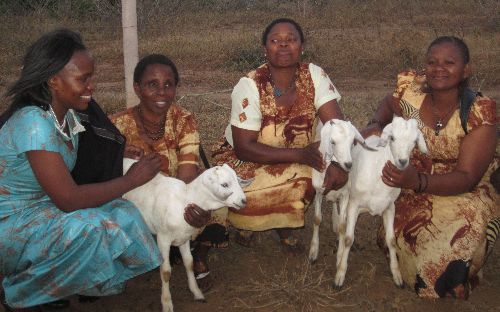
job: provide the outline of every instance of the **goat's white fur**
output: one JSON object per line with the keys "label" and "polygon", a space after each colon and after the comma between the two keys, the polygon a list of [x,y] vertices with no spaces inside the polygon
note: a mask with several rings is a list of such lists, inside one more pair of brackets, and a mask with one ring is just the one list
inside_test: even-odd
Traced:
{"label": "goat's white fur", "polygon": [[381,147],[376,151],[370,151],[355,145],[353,152],[353,165],[349,175],[350,186],[349,191],[349,201],[345,212],[341,212],[341,222],[339,230],[339,244],[337,252],[337,271],[334,282],[337,289],[343,285],[347,268],[347,262],[350,249],[354,241],[354,230],[359,213],[368,212],[372,215],[382,215],[385,231],[385,237],[390,257],[390,267],[395,284],[402,287],[403,283],[395,250],[394,221],[395,209],[394,202],[400,193],[401,189],[388,186],[381,180],[382,170],[387,161],[392,162],[397,168],[402,170],[408,166],[410,155],[416,145],[422,153],[427,153],[427,148],[422,134],[419,129],[415,119],[405,120],[400,117],[394,117],[393,121],[384,128],[381,137],[371,136],[365,140],[367,145]]}
{"label": "goat's white fur", "polygon": [[[319,150],[323,156],[324,161],[328,165],[332,161],[337,162],[345,171],[350,172],[352,164],[351,149],[355,141],[364,144],[364,139],[357,129],[348,121],[333,119],[323,125],[319,124],[317,130],[320,129],[320,143]],[[315,214],[313,229],[313,234],[310,246],[309,255],[310,262],[313,262],[317,260],[319,249],[319,227],[322,220],[322,213],[321,208],[324,189],[323,184],[326,172],[326,169],[322,172],[313,169],[312,176],[312,184],[315,189],[316,193],[314,200]],[[332,203],[332,224],[334,232],[338,232],[338,225],[339,213],[337,207],[338,203],[340,211],[345,210],[349,197],[348,190],[349,186],[349,182],[339,190],[328,192],[325,198]]]}
{"label": "goat's white fur", "polygon": [[[248,185],[247,181],[243,181],[236,177],[236,173],[227,164],[216,166],[205,171],[193,181],[187,184],[180,180],[159,173],[151,180],[145,184],[127,193],[123,197],[133,202],[140,211],[145,221],[152,233],[157,235],[157,242],[164,261],[160,268],[162,287],[161,303],[164,312],[173,311],[173,306],[169,286],[169,282],[171,274],[171,266],[169,260],[170,245],[178,246],[187,272],[189,288],[194,296],[195,300],[204,300],[204,296],[198,286],[193,271],[193,260],[190,248],[190,238],[199,231],[184,220],[184,210],[187,205],[192,203],[205,210],[215,210],[227,206],[237,209],[245,207],[246,203],[246,197],[241,187]],[[125,158],[123,162],[125,173],[131,167],[135,160]]]}

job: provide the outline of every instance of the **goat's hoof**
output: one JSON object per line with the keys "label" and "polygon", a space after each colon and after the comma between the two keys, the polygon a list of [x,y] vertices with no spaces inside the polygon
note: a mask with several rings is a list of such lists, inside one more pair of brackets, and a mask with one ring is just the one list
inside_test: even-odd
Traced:
{"label": "goat's hoof", "polygon": [[317,260],[317,257],[316,257],[309,255],[309,261],[311,265],[315,264]]}
{"label": "goat's hoof", "polygon": [[199,299],[195,299],[196,302],[201,303],[207,303],[207,300],[205,298],[201,298]]}
{"label": "goat's hoof", "polygon": [[399,284],[396,283],[396,286],[401,289],[404,289],[405,287],[405,283],[403,282]]}
{"label": "goat's hoof", "polygon": [[333,289],[338,290],[336,291],[340,291],[341,290],[343,285],[338,285],[335,283],[333,283]]}

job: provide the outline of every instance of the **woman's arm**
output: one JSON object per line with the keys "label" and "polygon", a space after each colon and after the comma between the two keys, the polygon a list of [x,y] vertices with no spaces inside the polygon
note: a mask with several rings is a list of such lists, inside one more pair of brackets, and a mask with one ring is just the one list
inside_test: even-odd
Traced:
{"label": "woman's arm", "polygon": [[[325,190],[324,194],[328,193],[331,190],[337,190],[346,184],[348,178],[348,174],[340,167],[336,165],[332,164],[326,164],[327,166],[323,186]],[[341,111],[336,100],[332,100],[324,104],[320,107],[318,111],[320,119],[324,123],[334,118],[337,119],[344,119]]]}
{"label": "woman's arm", "polygon": [[42,188],[60,210],[68,212],[86,208],[96,207],[119,197],[132,189],[145,183],[154,177],[159,170],[161,165],[161,160],[159,156],[155,154],[151,154],[143,157],[140,161],[134,164],[124,176],[106,182],[82,185],[77,185],[72,178],[70,173],[59,153],[39,150],[26,152],[28,160],[36,177]]}
{"label": "woman's arm", "polygon": [[198,175],[199,171],[199,169],[197,165],[191,164],[180,164],[178,168],[176,178],[181,180],[187,184],[194,180]]}
{"label": "woman's arm", "polygon": [[[259,132],[238,128],[232,125],[233,142],[235,151],[238,158],[244,161],[249,161],[259,163],[268,164],[288,162],[293,162],[308,165],[320,171],[323,167],[323,161],[321,155],[318,150],[319,143],[313,143],[303,148],[280,148],[271,146],[257,142]],[[343,118],[338,106],[336,100],[332,100],[321,106],[318,112],[321,120],[324,122],[333,118]]]}
{"label": "woman's arm", "polygon": [[[451,173],[427,175],[420,181],[417,171],[411,165],[403,171],[399,171],[395,166],[389,163],[383,168],[383,181],[390,186],[408,188],[416,190],[420,184],[424,192],[443,196],[460,194],[468,192],[477,185],[486,171],[494,156],[496,143],[496,127],[492,125],[482,125],[469,133],[462,141],[459,152],[457,167]],[[389,178],[393,178],[392,182]]]}
{"label": "woman's arm", "polygon": [[232,126],[233,143],[236,155],[240,160],[264,164],[287,163],[299,163],[308,165],[320,171],[323,166],[323,164],[321,156],[318,150],[319,143],[313,143],[303,148],[284,148],[274,147],[257,142],[259,132],[239,128]]}
{"label": "woman's arm", "polygon": [[365,138],[372,135],[380,135],[384,127],[392,121],[394,115],[401,116],[402,114],[401,109],[399,105],[399,99],[393,96],[392,93],[389,93],[380,101],[378,107],[373,116],[366,127],[360,132]]}

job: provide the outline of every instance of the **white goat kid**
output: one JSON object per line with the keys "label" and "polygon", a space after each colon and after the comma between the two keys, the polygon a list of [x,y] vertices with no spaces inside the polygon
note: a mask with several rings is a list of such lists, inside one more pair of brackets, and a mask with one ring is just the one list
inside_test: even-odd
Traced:
{"label": "white goat kid", "polygon": [[[321,127],[320,138],[320,145],[319,150],[323,156],[324,161],[327,165],[333,162],[337,163],[341,168],[348,172],[351,170],[352,163],[351,150],[355,141],[364,144],[364,139],[357,129],[348,121],[333,119],[317,127]],[[309,259],[312,263],[317,260],[319,249],[319,227],[322,220],[322,212],[321,208],[324,190],[323,183],[326,173],[326,169],[322,172],[313,169],[312,176],[312,184],[316,192],[314,200],[315,211],[315,215],[313,227],[313,234],[310,246],[309,255]],[[345,186],[336,191],[333,190],[327,193],[326,199],[332,202],[332,225],[334,232],[338,233],[338,225],[339,213],[337,207],[337,200],[339,207],[344,207],[344,212],[349,198],[348,191],[348,182]]]}
{"label": "white goat kid", "polygon": [[381,179],[382,170],[386,162],[391,161],[399,170],[408,167],[410,155],[416,144],[421,152],[427,153],[427,148],[423,136],[418,128],[416,119],[405,120],[400,117],[394,117],[393,121],[384,128],[381,137],[371,136],[365,140],[367,145],[381,147],[376,151],[370,151],[357,146],[353,152],[353,165],[349,177],[350,182],[349,199],[346,215],[346,220],[341,220],[339,231],[339,244],[337,252],[337,271],[334,284],[338,289],[343,285],[347,268],[347,262],[350,249],[354,241],[354,230],[359,213],[368,212],[372,215],[382,215],[385,232],[385,239],[389,250],[390,260],[390,267],[395,285],[402,287],[403,283],[395,250],[394,221],[395,209],[394,202],[400,193],[401,189],[387,186]]}
{"label": "white goat kid", "polygon": [[[166,176],[160,173],[147,183],[127,193],[123,197],[133,202],[140,211],[145,221],[152,233],[157,235],[157,242],[164,261],[160,269],[162,284],[162,290],[161,301],[164,312],[173,310],[172,300],[169,288],[169,282],[171,274],[171,266],[169,260],[170,245],[178,246],[187,272],[189,288],[194,296],[195,300],[203,301],[204,297],[196,282],[193,270],[193,260],[190,248],[190,238],[199,231],[187,223],[183,216],[185,207],[190,203],[195,204],[205,210],[215,210],[227,206],[237,209],[245,208],[246,198],[242,188],[252,182],[240,180],[229,166],[225,164],[221,166],[215,166],[205,171],[193,181],[187,184],[180,180]],[[135,160],[124,158],[124,173],[128,170]]]}

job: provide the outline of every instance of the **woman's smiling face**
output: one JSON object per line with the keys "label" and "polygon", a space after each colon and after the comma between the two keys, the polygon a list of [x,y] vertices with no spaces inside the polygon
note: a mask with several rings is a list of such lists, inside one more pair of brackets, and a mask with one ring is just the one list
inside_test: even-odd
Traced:
{"label": "woman's smiling face", "polygon": [[466,64],[464,59],[458,47],[454,44],[446,41],[445,43],[437,44],[430,48],[427,55],[425,67],[427,83],[432,89],[437,91],[458,88],[458,85],[469,76],[469,64]]}
{"label": "woman's smiling face", "polygon": [[139,82],[134,83],[134,89],[140,100],[140,104],[143,109],[158,115],[165,115],[169,109],[170,105],[174,102],[176,94],[176,82],[174,73],[170,66],[162,64],[152,64],[147,66],[139,81]]}
{"label": "woman's smiling face", "polygon": [[88,51],[83,50],[81,51],[76,51],[68,62],[61,71],[48,80],[49,86],[52,90],[52,105],[56,111],[71,109],[82,110],[86,109],[90,100],[95,87],[95,84],[93,80],[94,68],[94,63]]}

